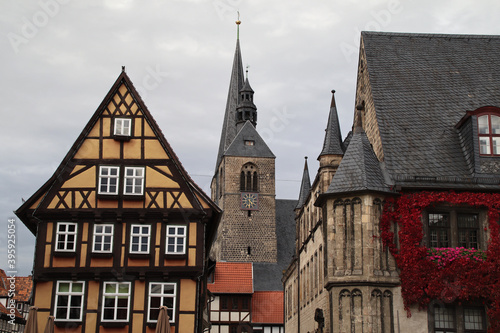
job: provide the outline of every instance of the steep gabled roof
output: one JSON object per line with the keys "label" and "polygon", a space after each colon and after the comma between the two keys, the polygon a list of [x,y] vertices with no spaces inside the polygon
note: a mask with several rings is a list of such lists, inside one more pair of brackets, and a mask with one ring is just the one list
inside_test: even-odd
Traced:
{"label": "steep gabled roof", "polygon": [[328,120],[327,127],[325,131],[325,136],[322,150],[319,156],[328,155],[343,155],[345,149],[343,145],[338,114],[336,106],[334,94],[336,92],[332,89],[332,97],[329,115]]}
{"label": "steep gabled roof", "polygon": [[[109,91],[54,173],[51,178],[22,205],[15,213],[23,222],[33,234],[36,234],[36,222],[32,215],[44,207],[48,207],[49,202],[58,194],[54,192],[61,186],[71,170],[75,162],[78,153],[90,148],[85,146],[85,142],[89,135],[97,126],[96,125],[103,115],[107,112],[109,113],[108,106],[117,103],[115,99],[121,87],[127,91],[127,97],[118,102],[123,104],[126,99],[137,106],[137,111],[143,115],[144,121],[148,125],[157,141],[160,149],[164,152],[162,156],[168,156],[173,168],[178,176],[187,196],[194,209],[201,211],[211,208],[216,215],[220,215],[221,211],[217,206],[190,177],[182,165],[177,156],[165,138],[162,132],[123,68],[122,71]],[[210,234],[210,239],[214,236]]]}
{"label": "steep gabled roof", "polygon": [[217,261],[214,276],[214,283],[207,283],[207,287],[210,292],[215,294],[219,293],[230,294],[240,293],[245,294],[253,294],[253,274],[252,263],[219,262]]}
{"label": "steep gabled roof", "polygon": [[304,205],[309,194],[311,190],[311,185],[307,161],[307,157],[305,157],[304,168],[303,175],[300,188],[299,197],[297,204],[298,205],[294,208],[296,209],[300,209]]}
{"label": "steep gabled roof", "polygon": [[[250,121],[246,121],[245,123],[223,155],[226,156],[234,156],[257,157],[264,157],[275,158],[275,156],[262,138],[258,133],[255,128]],[[250,140],[253,144],[247,144]]]}
{"label": "steep gabled roof", "polygon": [[476,186],[469,180],[473,177],[465,161],[455,126],[468,110],[473,110],[486,105],[500,106],[500,56],[500,36],[420,34],[369,32],[362,32],[362,44],[366,59],[366,68],[369,78],[386,167],[392,178],[397,182],[413,179],[449,179],[450,185],[459,182],[470,184],[462,186]]}
{"label": "steep gabled roof", "polygon": [[239,39],[237,39],[236,48],[234,56],[229,88],[221,136],[216,164],[216,171],[220,163],[223,155],[237,134],[236,125],[236,109],[240,101],[239,93],[244,83],[244,75],[241,54]]}
{"label": "steep gabled roof", "polygon": [[364,131],[361,126],[357,126],[354,130],[350,143],[326,193],[329,194],[337,194],[349,192],[368,191],[373,191],[390,192],[390,189],[386,183],[380,164]]}

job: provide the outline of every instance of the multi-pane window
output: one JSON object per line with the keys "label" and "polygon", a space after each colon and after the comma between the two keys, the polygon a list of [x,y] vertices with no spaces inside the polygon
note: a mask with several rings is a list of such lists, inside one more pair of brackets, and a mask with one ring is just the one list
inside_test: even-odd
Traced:
{"label": "multi-pane window", "polygon": [[125,167],[124,186],[124,194],[129,195],[143,195],[144,181],[144,167]]}
{"label": "multi-pane window", "polygon": [[115,166],[101,166],[99,170],[99,185],[98,194],[109,194],[114,195],[118,194],[119,167]]}
{"label": "multi-pane window", "polygon": [[456,305],[450,305],[434,306],[432,315],[434,328],[433,333],[447,333],[451,332],[462,333],[486,333],[486,329],[487,325],[486,320],[486,315],[483,307],[476,307]]}
{"label": "multi-pane window", "polygon": [[140,253],[142,254],[149,253],[150,233],[150,225],[131,225],[131,236],[130,249],[130,253]]}
{"label": "multi-pane window", "polygon": [[478,248],[478,239],[479,223],[477,214],[458,214],[457,218],[458,236],[458,246],[468,248]]}
{"label": "multi-pane window", "polygon": [[82,317],[84,298],[84,282],[80,281],[58,281],[56,286],[55,307],[55,320],[60,321],[81,321]]}
{"label": "multi-pane window", "polygon": [[440,213],[430,213],[428,217],[429,223],[429,243],[430,247],[450,247],[450,230],[449,215]]}
{"label": "multi-pane window", "polygon": [[166,254],[186,254],[186,236],[187,230],[186,226],[167,226],[166,249]]}
{"label": "multi-pane window", "polygon": [[56,241],[56,251],[65,252],[75,252],[76,245],[77,227],[77,223],[63,222],[57,222]]}
{"label": "multi-pane window", "polygon": [[131,289],[131,282],[104,282],[103,287],[103,297],[102,322],[121,321],[129,321],[129,312]]}
{"label": "multi-pane window", "polygon": [[176,287],[176,283],[150,283],[149,287],[148,310],[148,322],[156,322],[158,318],[159,313],[159,309],[162,305],[167,307],[167,313],[170,319],[170,322],[174,322],[175,318]]}
{"label": "multi-pane window", "polygon": [[500,155],[500,116],[490,114],[486,114],[478,117],[478,128],[480,148],[480,154],[485,155]]}
{"label": "multi-pane window", "polygon": [[113,224],[94,224],[93,243],[93,252],[98,253],[112,253],[113,235]]}
{"label": "multi-pane window", "polygon": [[476,332],[486,332],[486,323],[484,309],[477,307],[465,307],[463,311],[464,311],[464,324],[465,332],[469,333]]}
{"label": "multi-pane window", "polygon": [[459,247],[480,249],[480,223],[479,214],[475,213],[468,213],[453,211],[449,212],[435,213],[433,212],[428,214],[428,246],[437,248],[444,247]]}
{"label": "multi-pane window", "polygon": [[456,328],[455,307],[437,307],[437,305],[434,309],[434,325],[435,329],[434,333],[443,333],[456,332]]}
{"label": "multi-pane window", "polygon": [[119,136],[130,136],[131,134],[131,119],[129,118],[117,118],[115,119],[114,128],[114,135]]}

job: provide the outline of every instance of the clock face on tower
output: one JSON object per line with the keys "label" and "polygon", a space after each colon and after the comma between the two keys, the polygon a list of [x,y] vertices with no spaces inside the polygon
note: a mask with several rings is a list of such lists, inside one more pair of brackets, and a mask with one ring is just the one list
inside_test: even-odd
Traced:
{"label": "clock face on tower", "polygon": [[241,209],[246,210],[258,210],[258,193],[245,192],[241,192]]}

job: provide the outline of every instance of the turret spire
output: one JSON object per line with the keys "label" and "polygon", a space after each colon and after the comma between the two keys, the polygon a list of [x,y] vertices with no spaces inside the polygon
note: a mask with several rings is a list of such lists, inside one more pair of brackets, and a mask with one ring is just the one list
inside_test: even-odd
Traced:
{"label": "turret spire", "polygon": [[305,159],[303,175],[301,185],[298,202],[296,207],[294,208],[296,209],[300,209],[304,205],[307,198],[311,189],[310,177],[309,174],[307,161],[307,157],[306,155]]}
{"label": "turret spire", "polygon": [[332,97],[329,116],[324,141],[323,148],[319,156],[328,155],[344,155],[344,147],[342,141],[339,121],[336,107],[335,96],[335,90],[332,90]]}

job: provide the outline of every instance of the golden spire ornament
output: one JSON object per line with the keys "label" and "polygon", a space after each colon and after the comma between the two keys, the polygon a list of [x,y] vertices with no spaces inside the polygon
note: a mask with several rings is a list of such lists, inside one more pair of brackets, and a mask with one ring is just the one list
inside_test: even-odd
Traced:
{"label": "golden spire ornament", "polygon": [[240,18],[240,14],[238,10],[237,13],[238,17],[237,21],[234,22],[237,24],[237,39],[239,39],[239,26],[241,23],[240,19],[238,18]]}

